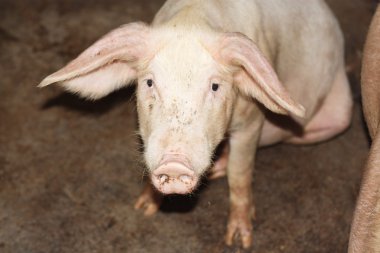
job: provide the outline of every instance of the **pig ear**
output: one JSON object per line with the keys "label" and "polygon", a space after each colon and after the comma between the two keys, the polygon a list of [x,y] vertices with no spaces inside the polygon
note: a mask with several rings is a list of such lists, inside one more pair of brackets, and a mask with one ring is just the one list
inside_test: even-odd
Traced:
{"label": "pig ear", "polygon": [[293,114],[300,117],[303,117],[305,113],[305,109],[299,104],[292,100],[289,94],[279,80],[274,70],[254,42],[245,36],[239,33],[226,33],[222,39],[220,55],[223,61],[230,65],[239,67],[235,76],[235,83],[240,91],[255,98],[269,109],[274,112],[282,114]]}
{"label": "pig ear", "polygon": [[113,91],[129,84],[136,78],[136,62],[146,55],[143,54],[147,51],[147,43],[149,30],[148,26],[142,23],[130,23],[114,30],[107,34],[96,42],[63,68],[45,78],[38,86],[43,87],[58,82],[66,89],[87,98],[96,99],[103,97]]}

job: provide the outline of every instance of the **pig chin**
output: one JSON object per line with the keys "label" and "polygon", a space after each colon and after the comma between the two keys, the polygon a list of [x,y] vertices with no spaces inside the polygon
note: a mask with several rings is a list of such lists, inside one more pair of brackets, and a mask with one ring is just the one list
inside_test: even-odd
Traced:
{"label": "pig chin", "polygon": [[165,194],[187,194],[192,192],[196,188],[199,181],[199,176],[195,172],[186,156],[177,154],[164,155],[164,156],[155,170],[153,170],[151,176],[151,180],[154,186],[161,192]]}

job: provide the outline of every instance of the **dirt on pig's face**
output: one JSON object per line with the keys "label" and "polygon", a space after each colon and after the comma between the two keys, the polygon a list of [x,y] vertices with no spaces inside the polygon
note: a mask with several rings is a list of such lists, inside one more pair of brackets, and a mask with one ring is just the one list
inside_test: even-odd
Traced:
{"label": "dirt on pig's face", "polygon": [[140,133],[144,143],[144,153],[147,166],[152,175],[152,182],[162,193],[187,193],[192,191],[196,186],[200,176],[204,173],[209,166],[214,150],[223,138],[229,123],[236,94],[232,86],[233,82],[232,73],[213,58],[212,54],[202,40],[190,34],[176,35],[175,40],[167,41],[154,55],[138,73],[137,103]]}

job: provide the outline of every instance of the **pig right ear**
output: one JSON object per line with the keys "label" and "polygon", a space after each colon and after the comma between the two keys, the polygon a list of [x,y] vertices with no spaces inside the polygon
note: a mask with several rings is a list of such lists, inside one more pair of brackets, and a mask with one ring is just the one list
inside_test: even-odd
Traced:
{"label": "pig right ear", "polygon": [[143,23],[130,23],[114,30],[107,34],[96,42],[82,53],[75,59],[58,71],[46,77],[38,86],[43,87],[57,82],[69,91],[91,99],[97,99],[107,95],[113,91],[129,84],[136,78],[136,62],[145,56],[147,49],[147,44],[149,33],[149,27]]}

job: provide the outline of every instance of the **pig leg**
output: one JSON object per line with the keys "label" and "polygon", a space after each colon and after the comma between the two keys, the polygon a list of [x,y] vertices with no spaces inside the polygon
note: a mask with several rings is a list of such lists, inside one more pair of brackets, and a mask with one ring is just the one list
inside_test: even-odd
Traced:
{"label": "pig leg", "polygon": [[150,179],[146,184],[143,190],[143,191],[137,200],[134,206],[135,209],[145,209],[144,211],[144,215],[146,216],[150,216],[156,213],[161,205],[162,199],[163,196],[158,192],[154,189],[154,187],[150,181]]}
{"label": "pig leg", "polygon": [[301,137],[295,136],[291,137],[284,142],[295,144],[309,144],[327,140],[347,129],[350,124],[353,104],[350,87],[347,78],[344,68],[342,67],[337,73],[332,88],[320,108],[309,123],[305,126],[304,133]]}
{"label": "pig leg", "polygon": [[230,151],[227,170],[230,196],[230,212],[225,240],[227,245],[232,245],[234,241],[235,235],[241,242],[243,247],[246,248],[250,247],[252,242],[252,219],[254,215],[254,208],[252,198],[252,190],[251,186],[252,182],[252,174],[254,163],[255,152],[257,145],[260,130],[262,125],[260,121],[256,121],[254,126],[247,127],[242,131],[231,134],[230,139]]}
{"label": "pig leg", "polygon": [[210,174],[209,172],[208,178],[212,180],[217,178],[222,177],[226,175],[226,170],[228,162],[229,151],[229,147],[228,143],[226,143],[220,156],[210,169]]}

